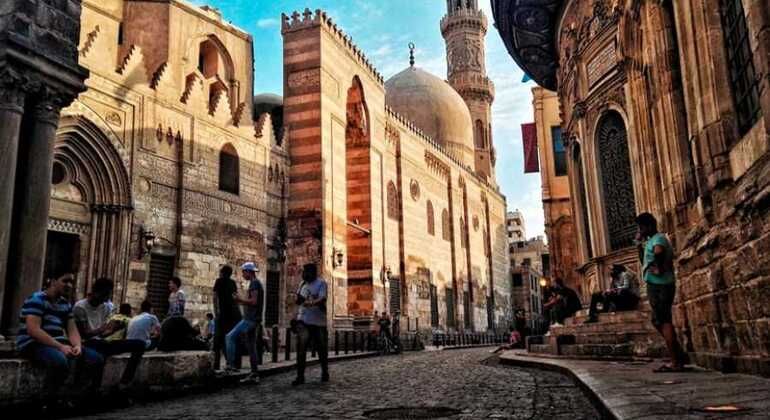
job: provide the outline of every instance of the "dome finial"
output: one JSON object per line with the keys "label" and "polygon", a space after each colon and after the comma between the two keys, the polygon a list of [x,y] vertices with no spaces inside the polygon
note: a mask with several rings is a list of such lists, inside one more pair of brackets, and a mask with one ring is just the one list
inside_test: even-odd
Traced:
{"label": "dome finial", "polygon": [[414,56],[415,44],[412,42],[411,41],[408,45],[410,50],[410,67],[414,67],[415,61],[415,54]]}

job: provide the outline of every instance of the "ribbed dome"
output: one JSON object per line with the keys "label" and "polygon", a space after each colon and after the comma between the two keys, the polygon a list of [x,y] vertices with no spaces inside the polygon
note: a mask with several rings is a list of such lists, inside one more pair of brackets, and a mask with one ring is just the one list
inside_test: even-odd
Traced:
{"label": "ribbed dome", "polygon": [[469,109],[463,99],[447,82],[419,68],[410,67],[390,78],[385,84],[386,92],[386,105],[404,117],[410,120],[425,133],[468,166],[474,166],[473,124]]}

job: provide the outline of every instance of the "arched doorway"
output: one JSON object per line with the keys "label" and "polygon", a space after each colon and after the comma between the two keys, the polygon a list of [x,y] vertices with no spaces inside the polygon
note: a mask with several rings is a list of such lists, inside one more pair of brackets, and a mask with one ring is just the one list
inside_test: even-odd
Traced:
{"label": "arched doorway", "polygon": [[620,114],[615,111],[608,111],[602,116],[597,125],[596,133],[597,155],[598,155],[603,204],[610,250],[615,251],[633,245],[636,229],[635,223],[636,211],[632,174],[629,157],[626,125]]}
{"label": "arched doorway", "polygon": [[46,271],[56,265],[67,264],[78,273],[77,291],[80,296],[84,295],[93,279],[104,276],[114,279],[116,287],[114,299],[122,301],[124,296],[129,254],[132,207],[130,180],[123,159],[106,133],[85,116],[63,116],[60,122],[55,144],[52,183],[52,191],[46,261]]}

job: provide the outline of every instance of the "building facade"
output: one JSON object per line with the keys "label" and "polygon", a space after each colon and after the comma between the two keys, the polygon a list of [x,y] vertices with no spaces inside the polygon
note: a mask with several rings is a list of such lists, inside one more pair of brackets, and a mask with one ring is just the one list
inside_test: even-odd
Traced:
{"label": "building facade", "polygon": [[525,221],[522,213],[518,209],[513,211],[507,212],[506,217],[506,227],[508,242],[512,243],[526,240],[526,232]]}
{"label": "building facade", "polygon": [[545,229],[551,256],[552,276],[563,279],[566,285],[582,295],[585,302],[590,301],[590,294],[584,290],[579,278],[577,270],[575,231],[572,213],[572,207],[568,172],[567,153],[563,143],[559,102],[557,93],[538,87],[532,89],[533,97],[533,104],[540,168]]}
{"label": "building facade", "polygon": [[[404,324],[426,329],[481,331],[507,325],[512,320],[508,248],[505,226],[506,201],[494,183],[494,166],[488,114],[494,87],[485,74],[483,42],[488,22],[475,3],[451,4],[441,25],[452,67],[452,84],[412,65],[386,82],[345,33],[322,11],[283,15],[284,59],[284,98],[273,95],[253,95],[254,41],[250,35],[226,22],[215,8],[194,6],[182,0],[83,0],[72,32],[81,34],[79,44],[70,46],[75,77],[90,74],[83,87],[74,77],[66,93],[76,100],[50,116],[50,159],[25,184],[39,183],[49,200],[36,200],[36,226],[14,218],[15,225],[40,232],[19,234],[37,244],[38,265],[12,263],[20,256],[3,235],[3,249],[10,248],[11,271],[26,270],[23,284],[4,284],[3,326],[11,333],[21,300],[41,286],[45,275],[63,266],[77,273],[76,298],[83,297],[96,277],[115,279],[114,301],[138,307],[145,298],[153,302],[156,313],[165,315],[170,277],[179,276],[187,296],[186,316],[197,323],[212,309],[212,286],[222,265],[256,261],[266,289],[265,323],[286,325],[295,315],[294,296],[304,263],[317,263],[329,285],[329,323],[333,329],[367,328],[375,311],[401,314]],[[469,53],[477,66],[463,67]]]}
{"label": "building facade", "polygon": [[[608,1],[610,0],[541,2],[493,1],[498,29],[516,61],[543,87],[557,91],[561,103],[562,127],[569,157],[568,168],[575,220],[588,220],[576,226],[581,279],[584,289],[596,290],[607,285],[606,267],[619,262],[638,272],[639,264],[634,241],[634,215],[645,210],[654,213],[676,246],[678,287],[674,323],[683,342],[699,364],[730,370],[767,373],[770,365],[770,328],[766,309],[770,300],[770,252],[770,209],[767,198],[770,190],[770,58],[770,42],[766,29],[770,23],[770,6],[763,0]],[[517,19],[523,12],[532,19]]]}
{"label": "building facade", "polygon": [[[452,85],[412,64],[386,82],[364,55],[325,13],[307,11],[283,17],[285,83],[284,114],[291,162],[288,207],[287,270],[290,289],[296,286],[303,263],[320,262],[333,290],[329,321],[338,328],[369,325],[374,312],[397,312],[422,329],[484,330],[511,322],[509,271],[505,222],[505,199],[478,164],[479,149],[475,141],[473,117],[482,118],[491,102],[491,82],[484,78],[481,87],[487,89],[484,103],[471,93],[479,86],[471,84],[458,91]],[[448,54],[471,51],[483,62],[483,49],[478,49],[487,21],[474,2],[450,3],[441,28],[449,41]],[[464,70],[458,65],[454,67],[458,84],[472,73],[483,77],[483,66]],[[454,31],[474,32],[461,36]],[[286,314],[295,311],[289,303]]]}

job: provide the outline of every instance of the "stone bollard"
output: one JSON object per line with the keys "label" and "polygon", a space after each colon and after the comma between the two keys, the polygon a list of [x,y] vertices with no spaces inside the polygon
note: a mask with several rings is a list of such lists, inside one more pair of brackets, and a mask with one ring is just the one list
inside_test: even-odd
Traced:
{"label": "stone bollard", "polygon": [[278,362],[279,340],[279,328],[276,324],[272,327],[271,342],[271,356],[273,364]]}
{"label": "stone bollard", "polygon": [[334,336],[334,349],[335,355],[339,355],[340,337],[339,331],[336,331],[335,329]]}
{"label": "stone bollard", "polygon": [[285,361],[290,361],[291,359],[291,345],[292,333],[290,328],[287,328],[285,332]]}

